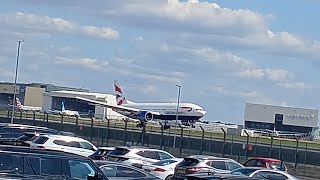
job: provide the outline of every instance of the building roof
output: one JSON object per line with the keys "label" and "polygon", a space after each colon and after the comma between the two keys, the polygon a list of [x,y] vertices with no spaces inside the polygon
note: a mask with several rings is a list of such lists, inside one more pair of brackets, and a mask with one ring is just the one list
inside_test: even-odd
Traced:
{"label": "building roof", "polygon": [[69,91],[63,90],[61,91],[53,91],[50,93],[55,94],[65,94],[69,95],[82,96],[95,96],[97,98],[107,98],[114,95],[110,94],[96,93],[89,92],[85,92],[71,91]]}

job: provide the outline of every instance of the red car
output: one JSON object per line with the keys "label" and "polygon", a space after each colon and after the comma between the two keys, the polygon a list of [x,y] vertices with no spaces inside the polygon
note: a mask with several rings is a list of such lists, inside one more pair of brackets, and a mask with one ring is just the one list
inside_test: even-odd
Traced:
{"label": "red car", "polygon": [[243,165],[249,167],[261,167],[271,169],[279,170],[287,172],[287,168],[285,164],[280,160],[271,158],[253,158],[251,159],[246,161]]}

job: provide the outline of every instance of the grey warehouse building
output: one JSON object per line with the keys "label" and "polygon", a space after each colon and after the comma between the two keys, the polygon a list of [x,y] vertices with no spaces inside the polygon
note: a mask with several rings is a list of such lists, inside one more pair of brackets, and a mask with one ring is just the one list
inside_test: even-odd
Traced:
{"label": "grey warehouse building", "polygon": [[[52,84],[36,83],[17,83],[16,90],[16,96],[20,101],[23,105],[34,106],[42,107],[43,103],[43,93],[46,92],[65,90],[81,92],[89,92],[89,90],[80,88],[76,88],[61,86],[57,86]],[[14,94],[14,84],[9,82],[0,82],[0,108],[3,109],[8,108],[8,104],[11,104]]]}
{"label": "grey warehouse building", "polygon": [[292,132],[305,133],[310,133],[315,130],[318,126],[318,110],[313,109],[309,109],[289,107],[268,105],[248,103],[246,103],[245,107],[244,124],[246,129],[271,130]]}

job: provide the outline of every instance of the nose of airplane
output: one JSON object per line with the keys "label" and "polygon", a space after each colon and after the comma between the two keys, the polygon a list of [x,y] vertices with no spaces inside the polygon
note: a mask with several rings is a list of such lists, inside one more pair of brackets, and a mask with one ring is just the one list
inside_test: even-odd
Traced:
{"label": "nose of airplane", "polygon": [[199,111],[202,115],[203,116],[208,112],[206,111],[202,110],[204,111]]}

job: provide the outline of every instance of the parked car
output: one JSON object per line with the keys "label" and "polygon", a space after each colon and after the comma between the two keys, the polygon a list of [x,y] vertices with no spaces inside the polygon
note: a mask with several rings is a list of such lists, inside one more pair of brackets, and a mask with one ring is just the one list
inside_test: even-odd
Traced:
{"label": "parked car", "polygon": [[243,165],[247,167],[261,167],[270,169],[279,170],[287,172],[288,170],[286,166],[281,160],[270,158],[254,158],[247,160]]}
{"label": "parked car", "polygon": [[174,169],[178,163],[179,163],[184,159],[182,158],[173,158],[175,159],[170,159],[162,160],[158,162],[152,163],[149,165],[145,165],[141,168],[145,171],[161,179],[167,180],[171,180],[174,173]]}
{"label": "parked car", "polygon": [[77,137],[70,136],[56,135],[46,134],[48,135],[41,135],[36,138],[31,142],[30,147],[41,148],[46,149],[57,150],[76,154],[88,157],[89,156],[94,153],[97,149],[97,147],[90,142],[84,139]]}
{"label": "parked car", "polygon": [[130,179],[128,180],[138,179],[147,180],[145,179],[151,180],[155,180],[160,179],[148,173],[139,168],[122,164],[123,163],[106,161],[96,160],[98,161],[94,161],[99,167],[100,169],[108,179],[113,180],[113,179],[117,180],[121,180],[121,179],[125,180]]}
{"label": "parked car", "polygon": [[237,162],[232,159],[226,158],[222,158],[211,156],[195,155],[197,156],[190,156],[186,158],[184,158],[184,160],[177,164],[174,173],[173,179],[184,179],[188,173],[189,174],[204,172],[225,173],[229,173],[233,170],[244,166]]}
{"label": "parked car", "polygon": [[114,150],[116,148],[114,147],[98,147],[98,148],[93,154],[89,156],[91,159],[98,160],[106,160],[107,158],[108,153]]}
{"label": "parked car", "polygon": [[197,173],[193,174],[190,174],[186,176],[186,179],[189,180],[213,180],[211,179],[220,180],[260,180],[259,178],[255,178],[246,176],[242,176],[229,174],[221,174],[203,173]]}
{"label": "parked car", "polygon": [[238,175],[252,177],[260,179],[266,179],[285,180],[297,180],[297,178],[283,171],[269,169],[258,167],[243,167],[234,170],[229,174]]}
{"label": "parked car", "polygon": [[100,180],[106,180],[108,179],[103,173],[97,165],[89,158],[69,153],[59,151],[43,149],[37,149],[28,147],[18,146],[4,146],[0,145],[0,172],[1,176],[5,176],[7,180],[10,179],[10,176],[19,178],[32,179],[65,179],[67,176],[67,179],[77,179]]}
{"label": "parked car", "polygon": [[21,136],[22,134],[26,132],[30,132],[34,133],[35,132],[40,133],[44,133],[57,134],[58,132],[57,130],[49,128],[43,127],[26,125],[18,124],[4,123],[0,123],[0,136],[2,140],[7,140]]}
{"label": "parked car", "polygon": [[162,160],[175,158],[174,156],[167,152],[162,150],[143,147],[136,147],[132,146],[134,147],[116,147],[114,151],[109,152],[108,157],[107,155],[107,160],[112,161],[116,161],[129,165],[134,165],[134,166],[142,168],[143,165],[150,164]]}

